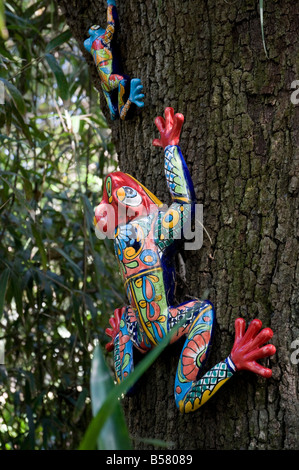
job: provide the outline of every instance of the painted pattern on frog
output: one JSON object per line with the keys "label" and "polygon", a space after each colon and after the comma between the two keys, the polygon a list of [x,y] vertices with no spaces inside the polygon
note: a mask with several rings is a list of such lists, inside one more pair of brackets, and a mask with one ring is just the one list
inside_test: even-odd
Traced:
{"label": "painted pattern on frog", "polygon": [[176,405],[182,413],[192,412],[202,405],[239,370],[246,369],[265,377],[270,377],[272,372],[255,361],[275,354],[275,347],[271,344],[265,344],[273,335],[271,328],[263,328],[260,320],[254,319],[245,332],[245,321],[239,317],[235,322],[235,341],[230,355],[203,374],[203,368],[209,353],[215,322],[215,313],[212,303],[206,300],[194,299],[176,306],[174,304],[174,288],[175,270],[173,264],[173,257],[178,242],[184,234],[184,226],[194,217],[195,195],[191,178],[179,146],[180,135],[184,119],[183,114],[174,114],[173,108],[165,108],[165,118],[157,116],[155,123],[160,133],[160,139],[153,140],[153,145],[163,147],[166,181],[173,202],[167,210],[155,196],[132,176],[119,172],[112,173],[106,178],[103,199],[95,211],[97,229],[114,238],[115,249],[128,298],[128,306],[116,309],[109,321],[111,328],[107,328],[106,333],[112,339],[106,346],[108,351],[114,350],[114,362],[117,381],[121,381],[133,370],[133,352],[135,347],[144,354],[157,345],[174,326],[180,322],[180,326],[171,341],[173,342],[184,336],[186,337],[179,361],[175,381],[175,395]]}

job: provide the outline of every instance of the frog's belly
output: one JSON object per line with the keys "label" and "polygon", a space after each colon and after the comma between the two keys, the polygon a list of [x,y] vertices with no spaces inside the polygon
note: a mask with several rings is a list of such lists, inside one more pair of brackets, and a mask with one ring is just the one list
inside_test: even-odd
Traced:
{"label": "frog's belly", "polygon": [[136,308],[138,318],[146,335],[147,335],[152,344],[156,344],[161,341],[167,332],[167,320],[168,308],[166,300],[166,295],[164,285],[162,267],[157,268],[153,268],[139,272],[127,278],[125,283],[132,307]]}

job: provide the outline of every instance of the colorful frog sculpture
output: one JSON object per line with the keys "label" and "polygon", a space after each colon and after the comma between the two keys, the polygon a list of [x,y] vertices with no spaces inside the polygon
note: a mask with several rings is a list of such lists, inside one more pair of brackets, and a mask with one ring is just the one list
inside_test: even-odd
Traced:
{"label": "colorful frog sculpture", "polygon": [[118,19],[115,0],[107,0],[107,26],[104,30],[98,25],[91,26],[88,32],[89,36],[84,42],[84,47],[93,57],[101,82],[102,89],[110,111],[111,120],[115,120],[119,117],[123,120],[129,117],[132,113],[132,108],[135,106],[140,107],[144,107],[143,97],[144,99],[143,88],[140,79],[136,78],[132,79],[121,73],[119,63],[115,49],[113,40],[115,35]]}
{"label": "colorful frog sculpture", "polygon": [[153,145],[163,147],[166,181],[173,202],[167,210],[155,196],[132,176],[119,172],[110,173],[105,180],[103,200],[95,209],[95,222],[99,231],[114,238],[115,249],[128,298],[128,305],[115,310],[114,317],[109,318],[111,327],[105,331],[111,340],[106,346],[108,351],[114,350],[114,362],[117,381],[122,381],[133,369],[133,348],[145,353],[158,344],[173,327],[180,324],[172,339],[172,343],[183,336],[186,338],[179,361],[175,381],[175,398],[177,406],[183,414],[196,410],[211,397],[239,370],[248,370],[267,378],[271,376],[271,370],[255,362],[259,359],[271,356],[276,352],[273,344],[266,344],[273,334],[271,328],[263,328],[260,320],[254,319],[245,332],[245,319],[238,318],[235,322],[235,341],[230,355],[203,374],[203,367],[206,361],[210,347],[215,323],[215,314],[213,306],[209,301],[194,299],[176,306],[174,304],[174,286],[175,270],[173,264],[173,258],[177,245],[184,236],[184,227],[194,215],[195,195],[191,178],[179,146],[180,135],[184,119],[183,114],[174,114],[173,108],[165,108],[165,118],[157,116],[155,123],[160,133],[160,139],[153,140]]}

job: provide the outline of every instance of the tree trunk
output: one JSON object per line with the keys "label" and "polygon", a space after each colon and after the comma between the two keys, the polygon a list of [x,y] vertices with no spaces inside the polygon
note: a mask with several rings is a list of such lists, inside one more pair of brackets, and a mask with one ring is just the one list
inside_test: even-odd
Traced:
{"label": "tree trunk", "polygon": [[[229,354],[234,340],[234,321],[239,315],[249,321],[257,317],[274,331],[273,343],[277,349],[276,355],[268,361],[273,371],[272,379],[262,379],[249,372],[240,372],[205,405],[193,414],[181,415],[175,405],[173,392],[175,373],[182,344],[171,345],[140,380],[138,394],[123,401],[128,424],[136,449],[154,448],[140,440],[144,438],[164,439],[173,449],[298,449],[298,366],[291,360],[293,341],[299,338],[298,247],[299,243],[298,204],[299,178],[299,107],[291,101],[291,83],[299,78],[298,47],[298,11],[291,0],[265,2],[264,23],[268,59],[263,49],[258,0],[204,1],[182,0],[117,0],[121,29],[118,37],[125,74],[142,79],[146,96],[144,109],[131,120],[111,122],[112,133],[118,155],[120,169],[133,175],[162,200],[168,203],[163,164],[163,152],[150,144],[158,136],[154,123],[155,116],[162,115],[166,106],[171,106],[185,117],[180,146],[194,182],[198,203],[203,204],[204,224],[208,233],[200,250],[183,252],[187,281],[179,283],[179,294],[209,299],[215,305],[217,324],[209,365],[214,365]],[[90,68],[96,88],[101,89],[92,58],[82,47],[88,28],[92,24],[106,25],[106,8],[104,0],[57,0]],[[101,105],[109,120],[103,96],[100,91]]]}

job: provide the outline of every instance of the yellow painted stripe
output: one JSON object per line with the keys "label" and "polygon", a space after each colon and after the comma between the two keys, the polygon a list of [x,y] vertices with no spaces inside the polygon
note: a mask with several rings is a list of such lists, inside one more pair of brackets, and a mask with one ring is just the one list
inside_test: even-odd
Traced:
{"label": "yellow painted stripe", "polygon": [[152,334],[147,327],[145,323],[136,298],[135,293],[133,288],[131,291],[137,310],[139,314],[139,318],[143,328],[152,344],[156,345],[157,343]]}

